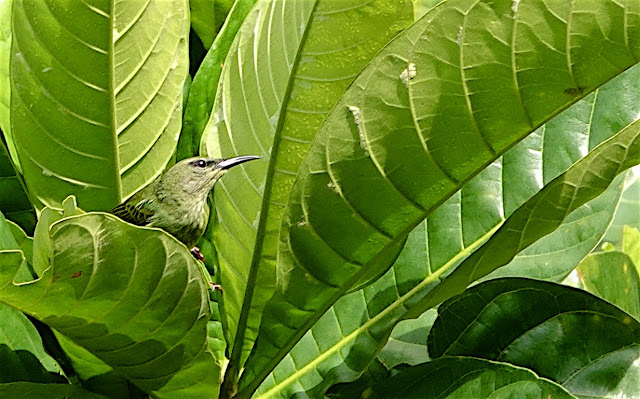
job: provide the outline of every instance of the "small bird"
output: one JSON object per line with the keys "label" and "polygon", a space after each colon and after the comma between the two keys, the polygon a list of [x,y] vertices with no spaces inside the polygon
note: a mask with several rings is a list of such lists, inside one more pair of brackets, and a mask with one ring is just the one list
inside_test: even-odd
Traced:
{"label": "small bird", "polygon": [[208,195],[216,183],[230,168],[248,161],[259,159],[259,156],[239,156],[227,159],[222,159],[195,157],[183,160],[177,163],[163,175],[146,186],[123,203],[114,208],[111,213],[130,223],[142,226],[158,227],[166,231],[187,246],[196,259],[205,260],[199,249],[195,246],[204,233],[209,219],[210,210],[207,201]]}

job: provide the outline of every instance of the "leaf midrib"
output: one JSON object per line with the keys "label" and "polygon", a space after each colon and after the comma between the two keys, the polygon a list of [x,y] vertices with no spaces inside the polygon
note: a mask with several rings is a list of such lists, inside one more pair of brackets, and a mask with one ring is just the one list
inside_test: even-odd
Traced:
{"label": "leaf midrib", "polygon": [[116,0],[110,0],[109,22],[109,46],[108,50],[109,70],[109,101],[110,125],[110,129],[112,136],[112,141],[113,161],[112,170],[115,176],[117,198],[119,203],[123,199],[121,178],[120,173],[120,156],[118,146],[117,122],[115,109],[116,99],[115,66],[115,42],[118,39],[115,34],[115,6]]}
{"label": "leaf midrib", "polygon": [[226,370],[239,370],[247,325],[253,299],[253,294],[258,273],[258,269],[262,259],[262,250],[264,242],[268,212],[272,190],[272,182],[274,177],[283,127],[287,113],[287,105],[290,98],[301,56],[317,7],[319,0],[316,0],[309,14],[306,25],[298,46],[280,108],[278,119],[275,130],[272,148],[266,175],[259,222],[256,233],[256,239],[248,274],[245,293],[236,331],[229,364]]}
{"label": "leaf midrib", "polygon": [[328,358],[339,351],[351,341],[358,337],[361,333],[382,319],[394,310],[401,306],[426,287],[474,251],[498,230],[504,222],[503,220],[484,235],[459,252],[446,263],[436,271],[428,276],[408,292],[400,297],[382,311],[371,318],[351,333],[344,337],[330,348],[312,361],[263,394],[254,399],[267,399],[309,371],[313,369]]}
{"label": "leaf midrib", "polygon": [[421,218],[417,222],[409,224],[406,228],[399,232],[397,236],[390,241],[370,260],[361,266],[359,271],[355,274],[333,295],[321,306],[313,314],[292,337],[291,341],[277,351],[268,363],[258,372],[254,375],[252,379],[235,397],[243,399],[250,397],[252,392],[254,392],[275,367],[302,337],[337,300],[342,296],[368,272],[369,267],[385,257],[403,239],[424,219],[488,166],[536,130],[577,102],[640,62],[635,59],[636,63],[628,66],[623,70],[602,82],[596,87],[591,88],[591,90],[582,92],[580,96],[575,97],[569,102],[565,104],[536,125],[530,126],[528,131],[508,146],[494,154],[494,158],[486,162],[464,179],[459,181],[457,186],[430,207],[424,211]]}

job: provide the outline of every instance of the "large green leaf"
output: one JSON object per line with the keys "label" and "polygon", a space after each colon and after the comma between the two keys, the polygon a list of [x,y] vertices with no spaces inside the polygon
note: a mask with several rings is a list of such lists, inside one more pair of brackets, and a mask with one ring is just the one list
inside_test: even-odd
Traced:
{"label": "large green leaf", "polygon": [[9,147],[13,149],[12,153],[15,157],[15,152],[10,135],[10,121],[9,117],[10,111],[10,58],[11,36],[11,12],[13,0],[0,0],[0,128]]}
{"label": "large green leaf", "polygon": [[199,154],[201,137],[211,115],[224,62],[234,39],[242,23],[257,0],[235,0],[226,22],[213,42],[194,77],[189,94],[184,115],[183,125],[177,149],[177,159],[180,160]]}
{"label": "large green leaf", "polygon": [[[216,392],[218,387],[217,368],[210,352],[206,351],[209,310],[207,290],[199,267],[184,246],[163,231],[130,225],[109,214],[92,213],[64,219],[54,223],[49,230],[50,240],[49,264],[38,280],[17,284],[13,281],[16,271],[25,260],[22,252],[14,250],[0,251],[0,300],[42,321],[74,343],[86,349],[117,372],[147,392],[151,392],[157,397],[173,397],[178,390],[183,397],[198,397],[204,392]],[[47,252],[47,246],[37,243],[48,238],[38,234],[34,244],[34,256],[38,251]]]}
{"label": "large green leaf", "polygon": [[[341,298],[312,328],[276,368],[258,391],[265,398],[278,393],[282,397],[288,397],[297,392],[319,390],[337,381],[352,381],[383,345],[387,344],[380,354],[380,359],[391,367],[399,361],[418,363],[428,360],[425,355],[426,349],[416,350],[417,341],[405,343],[394,339],[395,329],[387,343],[387,338],[393,327],[414,304],[428,293],[443,275],[458,265],[460,261],[471,253],[495,231],[495,226],[487,226],[491,230],[471,242],[457,243],[452,237],[460,237],[465,225],[473,226],[477,219],[468,212],[462,219],[459,211],[462,200],[454,197],[449,206],[445,205],[431,215],[410,234],[405,247],[391,270],[369,287]],[[585,218],[569,220],[579,211],[571,213],[566,223],[553,234],[562,231],[565,237],[562,241],[575,240],[582,242],[579,259],[587,253],[606,229],[607,222],[611,219],[621,187],[612,185],[604,194],[580,208]],[[561,266],[549,265],[545,267],[554,273],[576,267],[576,247],[547,254],[548,260],[559,262]],[[491,174],[482,172],[468,186],[483,187],[480,183],[495,182]],[[415,329],[425,331],[429,328],[428,324],[422,323],[420,319],[403,321],[397,326],[409,322]],[[520,193],[514,185],[503,185],[504,198]],[[511,151],[521,153],[532,144],[528,138]],[[461,195],[476,199],[482,192],[472,190],[463,190]],[[529,248],[541,247],[540,253],[548,248],[542,240]],[[411,356],[401,361],[405,347],[411,347]],[[595,221],[595,237],[591,234],[589,225]],[[459,226],[449,222],[452,217],[461,222]],[[534,175],[538,172],[534,166],[530,166]],[[506,170],[513,167],[512,163],[504,166]],[[493,204],[494,208],[500,208],[501,204]],[[449,245],[454,245],[457,250],[453,251]],[[497,227],[503,220],[497,219]],[[450,234],[457,229],[458,235]],[[511,264],[519,261],[517,256]],[[526,255],[523,263],[530,257]]]}
{"label": "large green leaf", "polygon": [[59,207],[62,200],[73,193],[84,210],[108,210],[160,175],[174,152],[180,128],[182,90],[187,71],[188,4],[186,0],[115,1],[111,0],[93,1],[89,6],[81,1],[56,2],[15,0],[13,10],[13,32],[11,70],[11,130],[29,192],[46,204]]}
{"label": "large green leaf", "polygon": [[227,375],[237,374],[244,359],[253,345],[264,303],[272,294],[274,285],[276,246],[282,211],[296,172],[321,122],[359,71],[388,40],[412,20],[412,11],[408,0],[361,0],[346,2],[324,1],[263,1],[256,5],[245,21],[229,53],[223,71],[214,110],[203,138],[207,154],[225,157],[240,154],[259,154],[263,160],[241,166],[243,173],[231,174],[217,184],[215,192],[214,240],[220,266],[220,280],[225,290],[222,300],[222,313],[228,341],[232,349]]}
{"label": "large green leaf", "polygon": [[554,380],[576,395],[583,397],[618,397],[637,394],[640,374],[640,323],[613,305],[581,290],[556,284],[526,279],[509,278],[489,281],[474,287],[444,303],[438,309],[439,315],[428,338],[429,353],[432,357],[449,356],[470,356],[507,362],[529,368],[541,376]]}
{"label": "large green leaf", "polygon": [[387,380],[381,382],[372,389],[369,395],[370,399],[437,399],[473,399],[498,398],[541,399],[557,398],[569,399],[575,397],[551,381],[539,377],[531,371],[505,363],[494,362],[478,359],[458,357],[456,358],[445,358],[408,368]]}
{"label": "large green leaf", "polygon": [[415,20],[422,18],[427,12],[435,6],[444,0],[412,0],[413,4],[414,12],[414,16]]}
{"label": "large green leaf", "polygon": [[436,318],[437,314],[436,309],[431,309],[415,319],[404,320],[397,324],[392,331],[386,344],[377,357],[387,368],[392,368],[402,364],[416,365],[430,360],[426,344],[426,338],[431,327]]}
{"label": "large green leaf", "polygon": [[[264,312],[260,338],[242,376],[240,397],[247,397],[322,314],[382,257],[386,256],[422,220],[477,173],[529,133],[564,108],[636,63],[638,31],[631,24],[607,25],[606,30],[596,22],[601,18],[639,20],[640,3],[628,2],[621,8],[607,0],[552,4],[522,0],[515,8],[510,0],[489,3],[450,0],[438,6],[387,46],[358,78],[326,120],[300,172],[289,203],[278,260],[280,287]],[[592,63],[601,56],[613,62]],[[585,194],[584,201],[595,197]],[[576,23],[566,24],[569,17]]]}

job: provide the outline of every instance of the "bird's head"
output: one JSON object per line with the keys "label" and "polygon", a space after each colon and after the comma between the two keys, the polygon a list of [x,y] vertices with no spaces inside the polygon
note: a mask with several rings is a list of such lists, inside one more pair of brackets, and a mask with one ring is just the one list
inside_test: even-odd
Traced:
{"label": "bird's head", "polygon": [[175,187],[180,187],[185,192],[189,194],[196,195],[200,194],[206,196],[211,190],[217,180],[233,167],[249,161],[259,159],[259,156],[239,156],[226,159],[214,158],[196,157],[185,159],[175,164],[162,178],[162,185],[169,185]]}

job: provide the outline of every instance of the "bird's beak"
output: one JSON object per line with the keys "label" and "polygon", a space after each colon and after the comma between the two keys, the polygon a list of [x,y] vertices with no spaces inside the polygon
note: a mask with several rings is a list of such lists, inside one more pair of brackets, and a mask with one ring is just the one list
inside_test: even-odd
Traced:
{"label": "bird's beak", "polygon": [[259,157],[257,156],[237,156],[239,157],[235,157],[227,159],[226,159],[217,164],[217,168],[225,170],[243,163],[246,162],[253,160],[259,159]]}

